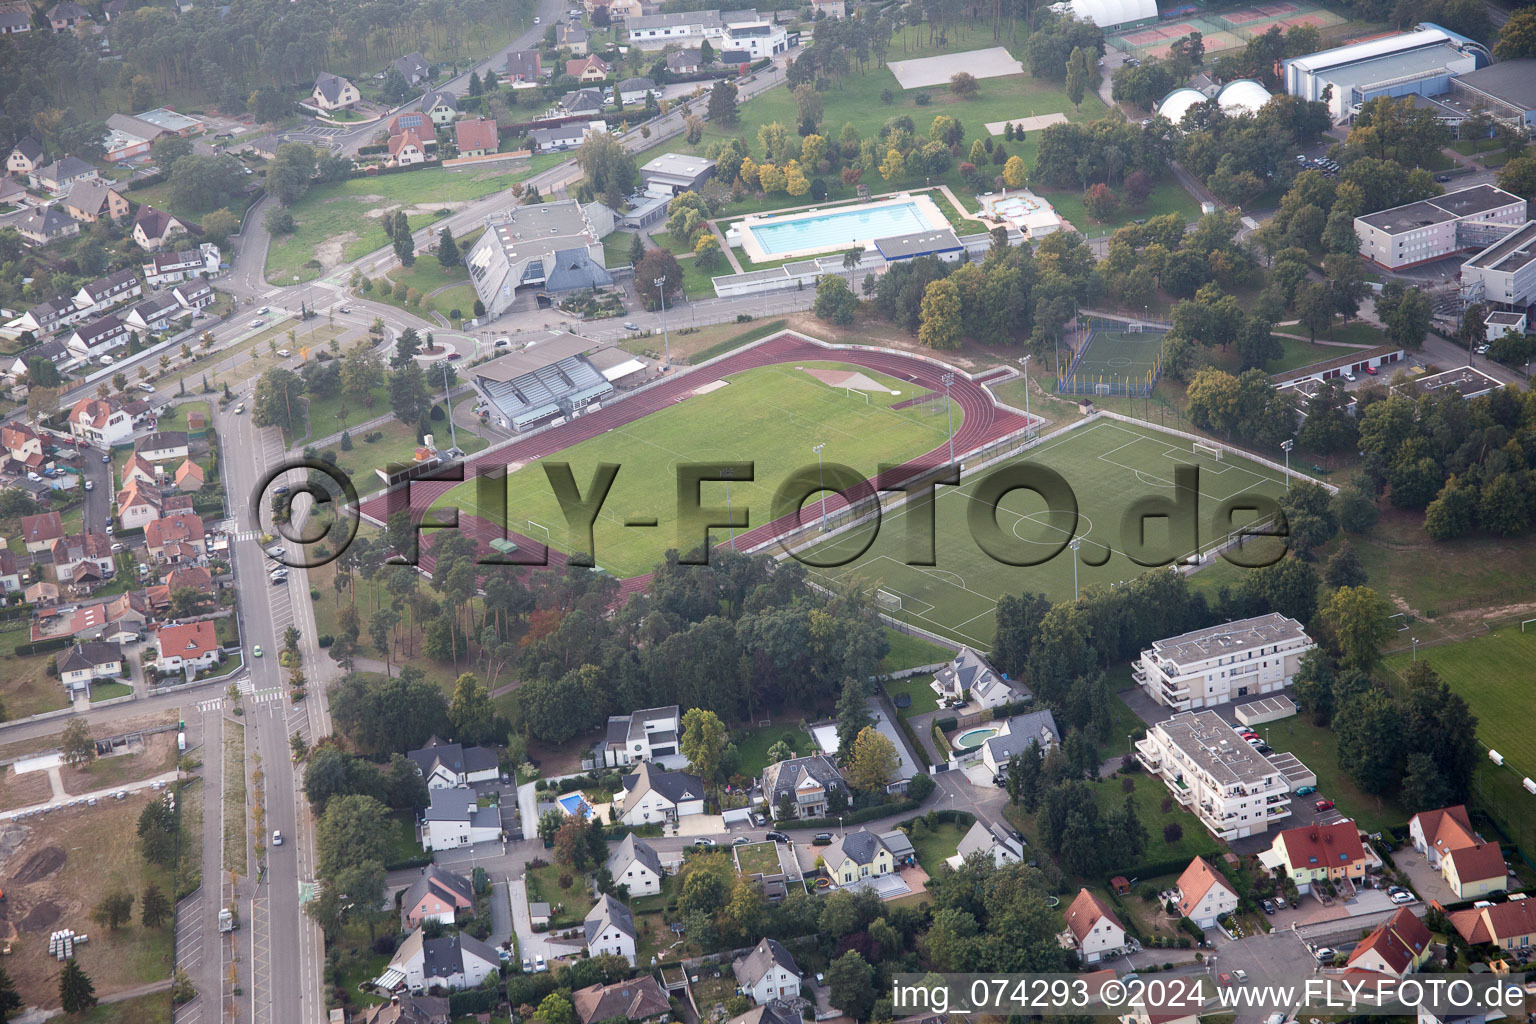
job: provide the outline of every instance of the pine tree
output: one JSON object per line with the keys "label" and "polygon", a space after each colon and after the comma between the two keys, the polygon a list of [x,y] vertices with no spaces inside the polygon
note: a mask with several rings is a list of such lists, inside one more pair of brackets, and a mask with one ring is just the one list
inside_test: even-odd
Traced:
{"label": "pine tree", "polygon": [[402,210],[396,217],[393,246],[395,252],[403,267],[410,267],[414,265],[415,259],[415,248],[406,215]]}
{"label": "pine tree", "polygon": [[642,237],[637,233],[634,237],[630,247],[629,256],[630,262],[632,266],[637,266],[644,257],[645,249],[644,243]]}
{"label": "pine tree", "polygon": [[157,928],[171,916],[171,907],[169,901],[157,885],[151,883],[146,886],[141,898],[141,921],[145,928]]}
{"label": "pine tree", "polygon": [[12,1011],[22,1008],[22,1001],[12,981],[4,970],[0,967],[0,1024],[4,1024],[10,1019]]}
{"label": "pine tree", "polygon": [[459,248],[449,227],[445,226],[440,233],[440,237],[437,256],[440,265],[444,267],[452,267],[458,265],[461,258]]}
{"label": "pine tree", "polygon": [[468,84],[468,96],[477,96],[481,95],[483,88],[481,80],[477,72],[472,70]]}
{"label": "pine tree", "polygon": [[78,1013],[97,1004],[98,1000],[94,992],[94,986],[90,979],[79,966],[73,957],[66,961],[60,976],[59,987],[62,1010],[67,1013]]}

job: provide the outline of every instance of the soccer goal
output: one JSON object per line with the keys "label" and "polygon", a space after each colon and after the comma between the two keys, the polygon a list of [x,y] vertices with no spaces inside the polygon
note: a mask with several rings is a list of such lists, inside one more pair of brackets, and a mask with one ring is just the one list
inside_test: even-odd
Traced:
{"label": "soccer goal", "polygon": [[876,591],[876,601],[881,610],[888,612],[894,612],[902,610],[902,598],[896,594],[882,589]]}
{"label": "soccer goal", "polygon": [[1223,449],[1217,446],[1196,441],[1192,443],[1192,450],[1195,455],[1205,455],[1217,461],[1222,461],[1223,457]]}

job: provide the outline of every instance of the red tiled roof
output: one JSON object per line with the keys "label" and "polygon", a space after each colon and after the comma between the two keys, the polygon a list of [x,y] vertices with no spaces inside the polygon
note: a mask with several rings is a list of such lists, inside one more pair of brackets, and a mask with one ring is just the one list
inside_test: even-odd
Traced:
{"label": "red tiled roof", "polygon": [[1095,895],[1086,888],[1081,888],[1079,893],[1067,910],[1065,917],[1067,925],[1079,942],[1087,936],[1101,919],[1107,919],[1119,928],[1124,928],[1110,909]]}
{"label": "red tiled roof", "polygon": [[418,151],[425,153],[425,146],[414,130],[407,130],[402,133],[391,137],[388,143],[388,151],[391,156],[396,156],[409,145],[413,145]]}
{"label": "red tiled roof", "polygon": [[1469,943],[1476,944],[1493,941],[1501,943],[1510,938],[1525,935],[1536,935],[1536,898],[1513,900],[1504,903],[1452,912],[1449,916],[1450,922]]}
{"label": "red tiled roof", "polygon": [[1213,886],[1219,886],[1232,893],[1231,885],[1201,857],[1196,857],[1179,877],[1177,885],[1182,897],[1178,905],[1181,913],[1186,915],[1201,902]]}
{"label": "red tiled roof", "polygon": [[1307,826],[1283,831],[1277,840],[1283,843],[1289,865],[1293,869],[1311,869],[1344,867],[1366,858],[1356,824],[1350,820],[1331,824]]}
{"label": "red tiled roof", "polygon": [[89,425],[98,429],[104,427],[112,414],[120,408],[117,402],[111,399],[106,400],[87,398],[79,401],[72,407],[69,418],[71,422]]}
{"label": "red tiled roof", "polygon": [[189,623],[160,627],[157,631],[157,640],[162,657],[179,656],[185,659],[195,659],[217,648],[218,644],[213,623],[208,621]]}
{"label": "red tiled roof", "polygon": [[496,122],[489,118],[457,121],[455,125],[457,147],[461,152],[471,150],[488,150],[494,152],[499,146]]}
{"label": "red tiled roof", "polygon": [[201,541],[205,535],[201,519],[194,513],[181,512],[163,517],[146,524],[144,529],[146,545],[151,548],[158,548],[182,541]]}
{"label": "red tiled roof", "polygon": [[60,514],[56,512],[48,512],[21,518],[22,535],[25,542],[32,543],[51,541],[63,536],[62,524]]}
{"label": "red tiled roof", "polygon": [[1455,869],[1456,876],[1463,884],[1497,878],[1502,879],[1506,876],[1507,868],[1501,849],[1496,843],[1484,843],[1473,846],[1454,849],[1446,854]]}

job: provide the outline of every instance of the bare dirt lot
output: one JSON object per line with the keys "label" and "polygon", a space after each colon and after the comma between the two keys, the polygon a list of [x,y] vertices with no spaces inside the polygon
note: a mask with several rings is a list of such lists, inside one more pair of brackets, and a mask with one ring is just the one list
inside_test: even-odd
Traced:
{"label": "bare dirt lot", "polygon": [[66,792],[75,795],[106,789],[121,784],[150,778],[176,768],[176,732],[164,732],[147,737],[142,747],[136,752],[98,758],[84,766],[62,766],[61,776]]}
{"label": "bare dirt lot", "polygon": [[[19,837],[19,843],[0,866],[0,881],[5,897],[0,903],[0,933],[12,942],[13,954],[4,964],[27,1006],[57,1007],[57,961],[47,955],[48,936],[55,929],[67,928],[89,935],[89,942],[77,948],[77,960],[93,981],[99,997],[170,976],[170,925],[148,930],[139,922],[138,901],[147,883],[154,881],[168,895],[172,890],[170,871],[144,863],[135,836],[138,816],[150,799],[161,799],[159,794],[140,794],[118,801],[58,811],[32,825],[7,825],[0,835],[0,854]],[[133,921],[112,933],[91,919],[92,908],[108,893],[120,890],[135,896]]]}
{"label": "bare dirt lot", "polygon": [[44,802],[51,798],[52,792],[47,771],[35,771],[17,775],[10,767],[6,767],[0,775],[0,810],[9,810]]}

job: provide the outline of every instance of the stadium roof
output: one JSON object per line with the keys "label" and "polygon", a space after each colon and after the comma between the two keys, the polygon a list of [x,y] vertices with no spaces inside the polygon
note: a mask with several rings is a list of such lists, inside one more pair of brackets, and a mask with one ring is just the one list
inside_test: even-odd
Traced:
{"label": "stadium roof", "polygon": [[1286,60],[1284,64],[1297,66],[1309,72],[1315,73],[1410,50],[1451,42],[1450,37],[1444,32],[1436,30],[1428,30],[1403,33],[1308,54]]}
{"label": "stadium roof", "polygon": [[1536,58],[1503,61],[1459,77],[1459,83],[1526,111],[1536,110]]}
{"label": "stadium roof", "polygon": [[1185,86],[1172,91],[1158,104],[1157,113],[1177,126],[1189,109],[1207,101],[1207,97],[1197,90]]}
{"label": "stadium roof", "polygon": [[1077,17],[1091,21],[1101,28],[1120,25],[1125,23],[1158,18],[1158,10],[1155,0],[1070,0],[1070,7]]}
{"label": "stadium roof", "polygon": [[474,376],[490,382],[507,381],[570,357],[577,356],[596,346],[596,342],[569,333],[553,331],[534,332],[533,340],[518,343],[522,346],[517,350],[491,360],[472,369]]}
{"label": "stadium roof", "polygon": [[1220,107],[1229,114],[1246,113],[1255,114],[1269,102],[1272,94],[1259,83],[1251,79],[1244,79],[1231,82],[1224,86],[1216,96],[1216,100]]}

